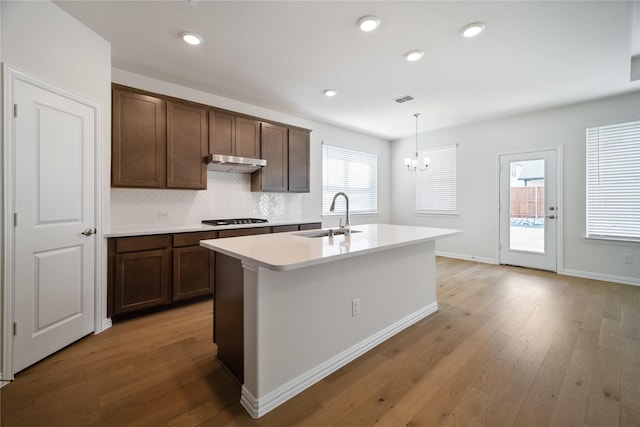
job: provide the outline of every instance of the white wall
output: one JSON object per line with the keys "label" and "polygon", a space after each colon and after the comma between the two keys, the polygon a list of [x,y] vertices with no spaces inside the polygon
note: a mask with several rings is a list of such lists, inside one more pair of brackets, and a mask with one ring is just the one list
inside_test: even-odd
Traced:
{"label": "white wall", "polygon": [[[419,142],[420,148],[454,144],[458,144],[457,159],[457,200],[459,215],[455,217],[416,216],[414,212],[415,200],[415,178],[403,167],[403,158],[414,152],[415,136],[393,142],[391,158],[392,172],[391,218],[394,223],[455,228],[465,230],[464,235],[437,241],[437,252],[453,254],[462,258],[474,258],[488,262],[497,262],[497,172],[496,161],[499,153],[564,146],[563,195],[561,217],[563,228],[563,252],[561,256],[561,273],[597,278],[640,285],[640,245],[631,243],[599,242],[585,239],[585,127],[640,118],[640,92],[634,93],[528,114],[420,134]],[[632,253],[634,264],[622,264],[622,253]]]}
{"label": "white wall", "polygon": [[[111,64],[110,45],[104,40],[49,1],[31,2],[0,1],[1,15],[0,58],[2,62],[17,68],[91,100],[101,105],[102,111],[100,134],[97,139],[103,144],[96,150],[102,152],[108,162],[110,150],[110,122],[111,118],[110,97]],[[5,331],[1,324],[0,331]]]}
{"label": "white wall", "polygon": [[[158,225],[157,208],[169,211],[169,225],[193,225],[202,219],[232,216],[250,216],[254,214],[264,215],[264,200],[269,200],[274,205],[283,206],[287,209],[266,210],[266,215],[271,220],[317,220],[321,218],[322,186],[322,140],[345,147],[364,150],[378,154],[379,210],[378,215],[354,216],[352,223],[386,223],[390,221],[389,198],[389,167],[390,145],[388,141],[222,97],[212,94],[114,68],[112,72],[113,82],[124,85],[179,98],[283,123],[311,129],[311,192],[303,194],[250,194],[248,175],[208,173],[208,189],[204,191],[182,190],[134,190],[112,189],[112,224],[111,229],[126,226],[125,221],[145,223],[145,217],[149,224]],[[337,217],[323,218],[324,227],[339,223]],[[234,206],[225,206],[221,203],[227,204],[235,191]],[[234,189],[228,188],[231,182]]]}

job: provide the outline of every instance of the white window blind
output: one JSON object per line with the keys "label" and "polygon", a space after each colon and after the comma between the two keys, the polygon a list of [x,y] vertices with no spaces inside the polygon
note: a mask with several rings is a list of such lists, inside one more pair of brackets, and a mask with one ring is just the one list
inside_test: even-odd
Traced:
{"label": "white window blind", "polygon": [[640,121],[629,122],[597,127],[587,128],[586,136],[587,140],[587,222],[587,236],[598,238],[640,240]]}
{"label": "white window blind", "polygon": [[419,158],[427,157],[431,157],[431,162],[427,170],[422,172],[415,172],[416,176],[416,213],[441,214],[457,214],[456,195],[456,145],[453,145],[419,151]]}
{"label": "white window blind", "polygon": [[[323,214],[332,214],[329,210],[334,195],[338,192],[345,192],[349,198],[350,213],[377,213],[377,155],[330,145],[323,143]],[[344,198],[340,197],[336,202],[336,212],[344,212],[346,208]]]}

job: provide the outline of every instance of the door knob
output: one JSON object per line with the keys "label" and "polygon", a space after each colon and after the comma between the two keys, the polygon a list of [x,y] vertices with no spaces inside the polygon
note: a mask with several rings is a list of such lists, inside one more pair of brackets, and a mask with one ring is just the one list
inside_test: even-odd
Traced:
{"label": "door knob", "polygon": [[552,211],[556,209],[555,208],[554,206],[550,206],[552,207],[548,207],[550,208],[548,209]]}
{"label": "door knob", "polygon": [[554,216],[556,215],[549,215],[551,216],[546,216],[546,218],[553,219],[557,218]]}
{"label": "door knob", "polygon": [[85,235],[86,236],[91,236],[91,235],[96,233],[98,231],[95,229],[86,228],[81,234]]}

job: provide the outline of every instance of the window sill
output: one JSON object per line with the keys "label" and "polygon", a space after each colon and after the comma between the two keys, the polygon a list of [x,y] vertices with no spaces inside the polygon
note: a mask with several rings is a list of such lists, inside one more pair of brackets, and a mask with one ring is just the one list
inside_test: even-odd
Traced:
{"label": "window sill", "polygon": [[583,238],[588,241],[594,243],[605,244],[618,245],[631,246],[635,246],[640,245],[640,240],[633,239],[629,238],[615,237],[604,237],[584,236]]}
{"label": "window sill", "polygon": [[[379,212],[360,212],[356,213],[350,212],[349,215],[350,217],[359,216],[370,216],[379,215]],[[323,218],[332,218],[344,216],[347,212],[342,212],[340,213],[324,213],[320,216]]]}
{"label": "window sill", "polygon": [[459,215],[460,214],[456,211],[452,212],[447,212],[427,211],[414,211],[414,215],[419,216],[424,216],[445,217],[458,217]]}

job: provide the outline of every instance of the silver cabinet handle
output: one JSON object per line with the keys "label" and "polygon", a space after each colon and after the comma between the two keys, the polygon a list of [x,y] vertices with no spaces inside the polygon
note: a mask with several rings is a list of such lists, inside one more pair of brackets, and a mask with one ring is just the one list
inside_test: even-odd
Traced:
{"label": "silver cabinet handle", "polygon": [[96,233],[98,231],[95,229],[86,228],[81,234],[85,235],[86,236],[91,236],[91,235]]}

